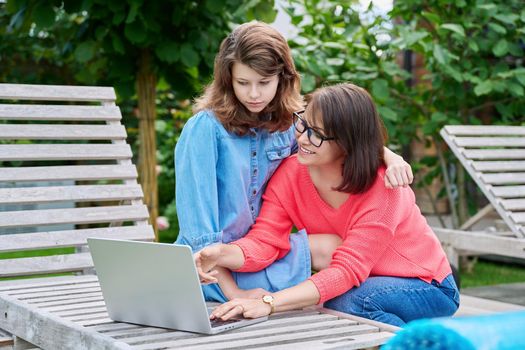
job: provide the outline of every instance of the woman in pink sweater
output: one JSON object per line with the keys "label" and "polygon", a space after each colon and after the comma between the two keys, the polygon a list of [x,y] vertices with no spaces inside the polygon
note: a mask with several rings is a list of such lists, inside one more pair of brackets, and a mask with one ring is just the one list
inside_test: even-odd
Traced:
{"label": "woman in pink sweater", "polygon": [[234,299],[216,308],[210,318],[227,319],[242,313],[246,317],[259,317],[278,311],[290,310],[323,303],[326,307],[398,326],[414,319],[453,315],[459,304],[459,293],[452,277],[450,265],[438,241],[416,204],[413,191],[408,187],[388,189],[384,186],[385,168],[381,157],[384,141],[384,128],[371,98],[366,91],[352,84],[342,84],[320,89],[313,93],[306,110],[294,113],[294,121],[299,149],[298,153],[283,162],[270,181],[263,198],[264,202],[258,218],[246,236],[229,244],[221,244],[208,247],[195,254],[196,264],[203,283],[218,283],[213,267],[220,266],[241,272],[259,271],[285,256],[290,249],[289,236],[293,227],[306,231],[311,239],[311,256],[304,256],[304,268],[320,271],[296,286],[266,295],[261,299]]}

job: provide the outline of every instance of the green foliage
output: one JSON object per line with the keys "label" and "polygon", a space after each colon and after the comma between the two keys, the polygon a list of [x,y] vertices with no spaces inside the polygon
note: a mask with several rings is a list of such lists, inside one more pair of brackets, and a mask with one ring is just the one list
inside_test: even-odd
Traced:
{"label": "green foliage", "polygon": [[[455,158],[448,153],[442,154],[443,147],[438,132],[446,124],[467,124],[474,125],[483,123],[525,125],[524,72],[523,60],[525,43],[524,39],[525,22],[518,13],[523,13],[522,0],[500,1],[473,0],[447,3],[445,7],[440,0],[422,2],[399,0],[390,15],[401,20],[392,29],[393,39],[391,49],[395,51],[410,50],[422,58],[425,74],[415,80],[410,96],[422,123],[421,131],[434,145],[442,161],[441,165],[455,163]],[[453,183],[449,184],[449,192],[455,197],[450,199],[454,207],[457,199],[458,213],[457,224],[467,219],[468,208],[477,208],[472,202],[477,198],[467,191],[468,181],[462,181],[464,171],[460,166],[441,169],[449,173]],[[438,177],[440,173],[431,167],[427,176]],[[418,36],[419,40],[413,41],[414,36]]]}
{"label": "green foliage", "polygon": [[151,65],[158,78],[162,78],[182,97],[192,97],[208,79],[212,71],[215,54],[221,41],[230,30],[233,24],[256,18],[273,20],[276,13],[273,7],[273,0],[254,0],[247,2],[239,0],[189,1],[109,1],[96,0],[84,1],[76,0],[68,1],[10,0],[0,15],[4,25],[0,30],[6,30],[14,40],[1,46],[13,48],[18,37],[34,43],[28,47],[29,53],[42,44],[47,36],[57,45],[50,56],[55,64],[75,66],[70,74],[75,83],[107,85],[115,86],[120,97],[124,99],[131,98],[135,92],[135,79],[141,63],[139,57],[143,51],[153,52]]}
{"label": "green foliage", "polygon": [[[164,171],[158,176],[161,212],[173,201],[174,190],[173,149],[185,117],[181,121],[164,111],[174,104],[194,96],[209,79],[212,72],[215,55],[222,40],[235,24],[254,19],[273,21],[276,13],[273,0],[252,0],[248,2],[242,0],[170,1],[153,0],[148,2],[141,0],[115,1],[91,0],[46,1],[36,0],[11,0],[6,4],[0,4],[0,77],[3,81],[29,83],[108,85],[116,88],[130,139],[136,149],[138,128],[136,87],[144,87],[139,91],[149,91],[145,85],[157,83],[157,90],[162,93],[157,97],[158,119],[155,125],[160,142],[156,155]],[[148,95],[149,99],[139,99],[141,111],[149,111],[156,99]],[[140,159],[148,159],[154,153],[140,147]],[[153,193],[156,189],[142,182],[145,192]],[[140,171],[153,174],[152,166]],[[189,107],[183,107],[183,113],[189,113]],[[154,209],[156,203],[147,203]],[[146,117],[153,119],[154,115]]]}
{"label": "green foliage", "polygon": [[[372,16],[371,9],[365,12],[361,18],[358,12],[354,9],[355,5],[349,2],[314,0],[292,1],[286,9],[300,33],[290,41],[298,70],[302,73],[303,81],[302,87],[304,94],[313,91],[316,87],[341,82],[352,82],[367,89],[372,95],[393,142],[401,145],[408,144],[415,136],[417,121],[414,117],[418,113],[413,110],[413,106],[401,97],[409,95],[409,89],[405,82],[411,76],[396,63],[397,51],[391,50],[388,38],[391,25],[385,18]],[[418,41],[421,36],[414,36],[411,40]],[[369,22],[362,18],[369,18]]]}
{"label": "green foliage", "polygon": [[[450,162],[454,159],[448,154],[441,154],[443,149],[438,132],[445,124],[525,124],[525,76],[524,57],[525,11],[520,0],[501,1],[468,0],[459,2],[396,0],[394,8],[388,16],[374,16],[371,7],[360,16],[351,3],[332,0],[290,0],[287,10],[299,31],[297,36],[291,40],[297,66],[303,75],[303,92],[307,93],[322,85],[350,81],[366,88],[372,95],[389,133],[391,143],[409,152],[414,140],[419,139],[427,146],[435,148],[440,156]],[[413,164],[420,185],[428,185],[441,174],[440,163],[435,156],[430,155]],[[401,60],[414,71],[409,72],[400,67]],[[464,184],[451,184],[460,187],[458,194],[465,193]]]}
{"label": "green foliage", "polygon": [[[398,1],[390,16],[403,19],[405,22],[394,27],[394,34],[393,48],[399,50],[408,49],[424,57],[424,68],[428,73],[414,86],[421,91],[414,100],[428,124],[424,130],[425,134],[435,136],[438,130],[445,124],[479,124],[481,111],[491,113],[490,123],[499,123],[514,124],[522,122],[525,109],[523,83],[523,33],[525,22],[516,14],[523,10],[521,1],[468,1],[440,6],[439,0],[422,3],[407,0]],[[499,115],[493,110],[504,105],[506,112]],[[414,42],[411,38],[415,35],[421,35],[420,39]],[[434,117],[439,112],[439,118]]]}
{"label": "green foliage", "polygon": [[[302,89],[305,94],[324,84],[350,81],[366,88],[374,98],[389,133],[391,146],[409,156],[413,141],[418,139],[439,152],[443,149],[438,132],[444,124],[525,124],[525,70],[524,63],[525,11],[520,0],[497,0],[431,1],[396,0],[394,10],[387,16],[375,16],[370,7],[361,17],[353,7],[357,1],[315,0],[290,0],[285,7],[299,34],[290,41],[297,67],[302,74]],[[130,140],[134,142],[137,132],[135,86],[140,54],[145,50],[150,53],[152,68],[158,82],[157,110],[158,158],[163,170],[159,176],[160,211],[175,212],[173,201],[173,147],[185,119],[190,113],[188,107],[180,102],[196,94],[209,79],[218,45],[234,23],[256,18],[271,22],[275,16],[272,0],[140,1],[69,0],[65,1],[10,0],[0,8],[0,79],[7,82],[110,85],[117,88]],[[429,155],[412,164],[422,185],[429,185],[435,177],[440,177],[440,163],[435,156]],[[400,65],[402,58],[411,58],[411,63],[421,63],[417,71],[410,72]],[[443,153],[442,158],[450,163],[453,158]]]}

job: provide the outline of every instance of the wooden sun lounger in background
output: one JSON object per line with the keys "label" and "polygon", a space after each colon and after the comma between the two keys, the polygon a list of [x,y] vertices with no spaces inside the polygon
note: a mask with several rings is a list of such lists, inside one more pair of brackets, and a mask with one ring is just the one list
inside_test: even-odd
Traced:
{"label": "wooden sun lounger in background", "polygon": [[[96,348],[97,342],[88,339],[80,328],[48,312],[50,303],[69,305],[71,309],[80,306],[81,300],[69,304],[64,300],[73,299],[75,293],[85,292],[91,298],[100,291],[92,277],[86,278],[77,274],[92,271],[93,264],[86,246],[86,237],[107,237],[140,240],[154,240],[154,234],[151,226],[147,223],[148,211],[142,201],[143,193],[137,181],[137,171],[131,160],[132,156],[131,148],[126,142],[126,131],[121,122],[121,111],[115,104],[114,88],[0,84],[0,201],[0,252],[19,252],[39,249],[73,247],[67,254],[38,257],[15,258],[0,260],[0,278],[69,273],[69,276],[40,278],[25,280],[2,281],[0,289],[0,327],[17,336],[41,347],[51,349]],[[28,302],[31,297],[36,299],[34,303]]]}
{"label": "wooden sun lounger in background", "polygon": [[[266,322],[213,336],[205,336],[166,329],[115,322],[109,318],[86,244],[86,237],[107,237],[138,240],[154,240],[154,233],[147,221],[149,212],[142,201],[143,195],[139,185],[130,147],[126,142],[126,132],[121,122],[121,113],[115,102],[115,94],[113,88],[0,84],[0,253],[40,249],[72,247],[70,253],[43,257],[12,258],[0,260],[0,278],[37,276],[30,279],[0,281],[0,329],[15,336],[14,349],[40,348],[45,349],[166,349],[184,346],[192,349],[249,348],[304,348],[327,349],[337,348],[356,349],[377,346],[386,342],[398,328],[323,309],[314,309],[274,314]],[[10,346],[7,338],[0,333],[0,347]],[[38,276],[48,274],[70,274],[50,277]]]}
{"label": "wooden sun lounger in background", "polygon": [[504,233],[496,233],[462,230],[452,230],[440,228],[433,228],[443,245],[452,264],[458,265],[458,256],[464,251],[493,254],[525,259],[525,127],[515,126],[494,126],[490,125],[476,126],[453,125],[444,127],[441,131],[441,135],[455,155],[489,201],[490,205],[479,212],[464,228],[483,216],[492,208],[499,214],[511,231]]}

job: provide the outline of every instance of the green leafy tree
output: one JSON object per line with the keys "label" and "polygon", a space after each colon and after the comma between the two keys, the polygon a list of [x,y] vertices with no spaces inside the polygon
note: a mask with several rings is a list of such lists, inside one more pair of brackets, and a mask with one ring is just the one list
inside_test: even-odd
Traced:
{"label": "green leafy tree", "polygon": [[178,99],[192,96],[208,78],[212,70],[215,54],[221,41],[233,24],[256,18],[270,22],[275,15],[273,0],[255,0],[247,2],[241,0],[169,1],[154,0],[150,1],[138,0],[116,1],[88,0],[49,1],[31,0],[9,0],[6,8],[10,16],[9,29],[33,39],[51,36],[60,41],[62,60],[65,64],[76,65],[73,74],[76,81],[91,84],[107,84],[115,87],[120,97],[126,99],[136,94],[138,102],[139,136],[139,167],[140,179],[153,224],[158,214],[156,134],[155,128],[157,92],[159,84],[176,92]]}
{"label": "green leafy tree", "polygon": [[[495,1],[470,0],[452,1],[437,0],[431,1],[398,0],[390,15],[402,20],[394,26],[392,46],[395,50],[410,50],[422,58],[424,74],[414,80],[410,102],[418,112],[415,118],[421,121],[422,130],[426,138],[434,143],[447,185],[448,194],[457,226],[468,218],[467,180],[465,170],[457,163],[455,168],[457,176],[449,180],[449,171],[441,139],[437,133],[445,124],[525,124],[525,70],[523,59],[524,54],[525,12],[522,1],[517,0]],[[453,189],[457,189],[458,205],[454,199]],[[451,157],[450,162],[458,162]]]}
{"label": "green leafy tree", "polygon": [[[410,93],[405,81],[410,78],[410,74],[396,63],[397,51],[392,51],[388,40],[391,24],[388,19],[380,16],[372,16],[371,7],[361,16],[355,8],[356,2],[347,2],[316,0],[292,0],[287,10],[291,17],[292,23],[298,26],[298,34],[290,42],[298,69],[302,75],[302,85],[303,93],[308,93],[321,86],[341,82],[352,82],[367,89],[373,96],[393,143],[399,145],[408,144],[415,134],[416,126],[406,122],[413,116],[412,106],[401,98]],[[397,128],[398,124],[403,124],[406,128]]]}
{"label": "green leafy tree", "polygon": [[[525,71],[523,59],[525,24],[525,11],[520,0],[499,1],[465,0],[458,1],[436,0],[428,1],[396,0],[392,11],[386,16],[373,15],[371,6],[360,16],[354,7],[355,3],[326,0],[290,0],[287,10],[298,29],[298,35],[291,40],[297,67],[303,74],[303,92],[309,92],[322,84],[350,81],[368,89],[376,102],[393,144],[402,146],[403,153],[409,156],[413,141],[418,139],[430,148],[435,148],[438,154],[426,156],[413,165],[419,178],[419,184],[428,192],[435,209],[436,199],[427,189],[435,178],[445,179],[447,191],[441,190],[437,196],[448,195],[456,225],[466,220],[468,215],[467,180],[463,169],[459,164],[454,168],[457,175],[449,180],[450,168],[445,164],[457,161],[447,153],[438,133],[442,126],[448,124],[525,124]],[[419,67],[410,67],[407,62],[423,62]]]}

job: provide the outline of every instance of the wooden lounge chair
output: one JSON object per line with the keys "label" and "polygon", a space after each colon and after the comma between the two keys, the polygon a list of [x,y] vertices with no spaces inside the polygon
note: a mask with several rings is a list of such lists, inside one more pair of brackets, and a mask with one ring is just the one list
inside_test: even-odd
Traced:
{"label": "wooden lounge chair", "polygon": [[[115,322],[109,319],[101,293],[90,255],[86,248],[86,237],[107,237],[138,240],[153,240],[154,234],[151,226],[147,224],[148,212],[142,201],[142,191],[136,181],[137,173],[131,161],[132,155],[130,147],[126,142],[126,132],[120,122],[121,116],[119,108],[115,106],[115,94],[112,88],[0,84],[0,253],[25,252],[37,249],[65,248],[70,250],[53,256],[0,259],[0,313],[0,328],[15,336],[15,349],[37,347],[45,349],[164,349],[181,347],[205,349],[236,348],[284,348],[304,346],[319,349],[339,347],[364,348],[380,345],[387,341],[398,328],[325,309],[310,309],[272,315],[269,321],[214,336],[205,336],[166,329]],[[38,276],[31,279],[9,280],[4,278]],[[7,345],[7,339],[0,334],[0,347]],[[40,276],[45,274],[69,274],[60,276]]]}
{"label": "wooden lounge chair", "polygon": [[[69,276],[33,279],[24,281],[3,281],[0,290],[15,290],[14,284],[23,293],[38,293],[39,297],[70,285],[79,286],[79,291],[96,291],[93,277],[77,276],[84,272],[92,272],[93,265],[90,254],[86,250],[86,237],[108,237],[139,240],[154,240],[153,228],[147,223],[148,211],[142,201],[143,193],[137,181],[137,171],[131,161],[132,155],[131,148],[126,142],[126,130],[120,122],[121,114],[115,103],[114,88],[0,84],[0,233],[0,252],[23,252],[40,249],[71,247],[64,254],[39,257],[12,258],[0,260],[0,278],[68,273]],[[13,334],[43,347],[54,348],[48,344],[55,342],[55,349],[75,348],[66,345],[76,344],[79,333],[66,330],[67,326],[54,324],[53,317],[34,304],[24,303],[12,295],[1,295],[0,302],[2,314],[0,326]],[[63,293],[62,299],[70,298],[69,293]]]}
{"label": "wooden lounge chair", "polygon": [[[525,259],[525,127],[515,126],[465,126],[455,125],[444,127],[441,131],[442,137],[489,201],[490,205],[484,208],[463,226],[464,230],[453,230],[438,228],[434,228],[446,251],[452,264],[457,264],[458,256],[464,251],[492,254]],[[510,232],[502,233],[479,232],[467,231],[470,226],[492,209],[496,211],[509,228]]]}

